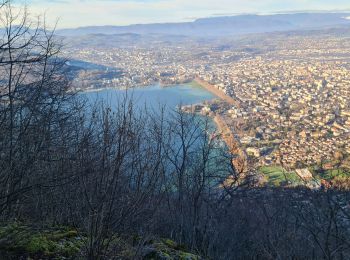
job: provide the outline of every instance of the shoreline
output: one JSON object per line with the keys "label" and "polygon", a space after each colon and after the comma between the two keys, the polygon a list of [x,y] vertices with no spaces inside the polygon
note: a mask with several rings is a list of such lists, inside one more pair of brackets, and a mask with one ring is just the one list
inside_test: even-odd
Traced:
{"label": "shoreline", "polygon": [[[233,163],[237,169],[241,172],[245,171],[246,165],[245,166],[246,157],[245,152],[241,150],[239,141],[235,137],[233,132],[226,123],[221,115],[214,113],[211,115],[206,115],[215,123],[217,131],[223,136],[221,138],[224,142],[232,155],[238,156],[232,160]],[[163,88],[174,87],[178,85],[184,84],[189,85],[196,85],[192,87],[198,87],[203,89],[213,95],[213,98],[208,102],[212,102],[219,99],[229,104],[234,106],[239,107],[237,101],[212,85],[198,78],[196,78],[190,81],[184,83],[168,84],[163,84],[159,82],[154,85]],[[80,93],[95,93],[106,90],[123,90],[127,91],[129,90],[146,88],[151,86],[136,86],[134,87],[108,87],[104,88],[90,89],[80,90]],[[191,107],[197,105],[195,104],[191,104],[189,105],[185,105]],[[203,104],[203,100],[202,102],[198,103],[197,104]]]}
{"label": "shoreline", "polygon": [[174,87],[180,85],[190,84],[193,82],[195,82],[195,80],[190,81],[182,82],[170,84],[166,84],[159,82],[154,82],[153,84],[149,85],[139,85],[127,87],[126,86],[116,87],[107,87],[91,89],[80,89],[77,91],[81,93],[98,92],[106,90],[126,90],[139,89],[146,88],[151,86],[155,86],[157,85],[162,88]]}
{"label": "shoreline", "polygon": [[217,97],[228,103],[237,107],[240,107],[240,104],[234,99],[215,87],[215,86],[197,77],[193,80],[193,81],[208,91],[213,94]]}
{"label": "shoreline", "polygon": [[[226,123],[221,115],[215,114],[211,117],[217,126],[217,130],[222,134],[222,139],[226,144],[229,150],[232,155],[237,155],[237,157],[232,160],[234,166],[235,166],[239,173],[244,173],[247,168],[246,164],[247,158],[245,153],[240,147],[240,143],[236,139],[233,132]],[[226,94],[218,89],[213,85],[197,77],[193,81],[208,91],[213,94],[218,98],[225,102],[235,106],[240,107],[239,103],[231,97],[226,95]]]}

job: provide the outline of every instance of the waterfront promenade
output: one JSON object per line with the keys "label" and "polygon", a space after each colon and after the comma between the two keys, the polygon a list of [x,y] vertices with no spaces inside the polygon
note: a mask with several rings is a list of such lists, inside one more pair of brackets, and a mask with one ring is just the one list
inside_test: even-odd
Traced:
{"label": "waterfront promenade", "polygon": [[[247,158],[245,153],[240,147],[239,141],[235,138],[234,134],[223,118],[220,114],[216,113],[213,118],[213,119],[217,126],[218,132],[220,132],[222,139],[226,144],[231,154],[235,156],[232,162],[236,169],[240,173],[244,173],[246,170],[246,164]],[[199,78],[195,78],[195,82],[200,85],[208,91],[212,93],[219,98],[225,102],[235,107],[239,107],[239,103],[234,99],[221,91],[214,86]]]}
{"label": "waterfront promenade", "polygon": [[229,104],[234,106],[238,108],[240,107],[240,104],[236,100],[231,97],[227,95],[222,91],[218,89],[213,85],[197,77],[194,79],[194,83],[195,82],[216,96]]}

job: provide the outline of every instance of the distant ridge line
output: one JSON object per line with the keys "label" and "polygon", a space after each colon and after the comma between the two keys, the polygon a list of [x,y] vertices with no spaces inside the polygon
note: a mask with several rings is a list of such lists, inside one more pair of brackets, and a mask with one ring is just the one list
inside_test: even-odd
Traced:
{"label": "distant ridge line", "polygon": [[192,22],[170,23],[137,24],[126,26],[115,26],[111,25],[103,26],[89,26],[72,29],[63,29],[57,30],[57,34],[64,36],[78,36],[90,34],[124,34],[129,33],[146,35],[147,34],[181,35],[184,36],[209,37],[215,37],[240,35],[258,33],[276,32],[297,30],[320,29],[332,27],[346,26],[350,26],[350,20],[346,18],[350,15],[350,11],[345,12],[311,13],[306,13],[270,14],[266,15],[258,14],[252,14],[229,16],[219,16],[197,19]]}

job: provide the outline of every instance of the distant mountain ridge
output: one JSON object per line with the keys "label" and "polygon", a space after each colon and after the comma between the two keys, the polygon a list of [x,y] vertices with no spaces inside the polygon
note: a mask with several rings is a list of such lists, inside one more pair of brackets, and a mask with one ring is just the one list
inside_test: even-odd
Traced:
{"label": "distant mountain ridge", "polygon": [[247,15],[227,16],[208,18],[204,18],[198,19],[193,22],[177,23],[140,24],[125,26],[94,26],[82,27],[74,29],[62,29],[57,31],[57,34],[64,36],[80,36],[90,34],[138,34],[142,35],[151,34],[178,35],[186,36],[207,37],[228,36],[255,33],[275,32],[279,31],[300,30],[319,29],[342,26],[350,26],[350,13],[296,13],[294,14],[256,15]]}

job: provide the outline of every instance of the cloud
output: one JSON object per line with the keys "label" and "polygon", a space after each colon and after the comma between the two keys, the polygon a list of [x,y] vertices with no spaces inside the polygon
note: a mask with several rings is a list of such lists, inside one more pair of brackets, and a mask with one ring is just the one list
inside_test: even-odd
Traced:
{"label": "cloud", "polygon": [[174,22],[189,21],[188,17],[206,17],[215,14],[260,13],[272,13],[280,11],[301,10],[335,10],[350,9],[350,0],[286,0],[282,1],[280,0],[25,0],[36,14],[46,12],[48,19],[53,22],[60,17],[59,27],[74,27],[90,25],[125,25],[139,23]]}

